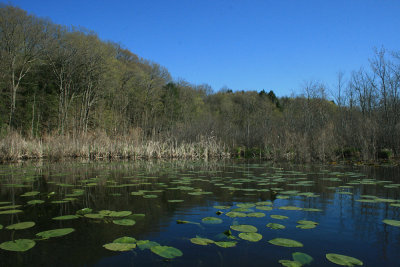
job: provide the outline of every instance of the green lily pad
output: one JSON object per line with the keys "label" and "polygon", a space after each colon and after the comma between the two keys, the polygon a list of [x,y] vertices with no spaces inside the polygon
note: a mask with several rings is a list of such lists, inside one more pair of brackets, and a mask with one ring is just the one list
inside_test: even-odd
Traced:
{"label": "green lily pad", "polygon": [[81,215],[83,215],[88,214],[92,212],[92,209],[88,208],[84,208],[79,210],[76,212],[76,214]]}
{"label": "green lily pad", "polygon": [[114,217],[125,217],[130,215],[133,213],[130,211],[112,211],[107,215],[105,216]]}
{"label": "green lily pad", "polygon": [[38,195],[40,192],[36,191],[31,191],[33,192],[27,192],[21,195],[21,197],[29,197]]}
{"label": "green lily pad", "polygon": [[270,201],[262,201],[264,202],[259,202],[255,203],[257,206],[270,205],[274,204]]}
{"label": "green lily pad", "polygon": [[153,194],[148,194],[150,195],[143,195],[143,198],[151,199],[154,198],[158,198],[158,196]]}
{"label": "green lily pad", "polygon": [[303,208],[303,211],[316,212],[322,212],[323,210],[322,209],[312,208]]}
{"label": "green lily pad", "polygon": [[0,230],[3,229],[3,225],[0,224]]}
{"label": "green lily pad", "polygon": [[288,247],[303,247],[303,244],[297,241],[289,239],[281,238],[277,238],[273,239],[268,241],[268,242],[274,245]]}
{"label": "green lily pad", "polygon": [[75,231],[75,229],[71,228],[61,228],[59,229],[55,229],[41,232],[36,234],[36,235],[45,239],[51,238],[54,237],[59,237],[64,236],[71,233]]}
{"label": "green lily pad", "polygon": [[131,195],[136,196],[140,196],[144,195],[144,192],[140,191],[138,192],[131,192]]}
{"label": "green lily pad", "polygon": [[65,216],[60,216],[52,218],[54,220],[68,220],[77,219],[80,217],[76,215],[63,215]]}
{"label": "green lily pad", "polygon": [[312,229],[316,227],[316,224],[300,224],[296,226],[296,228],[305,229]]}
{"label": "green lily pad", "polygon": [[384,223],[392,226],[399,227],[400,227],[400,221],[398,220],[394,220],[386,219],[382,221],[384,222]]}
{"label": "green lily pad", "polygon": [[215,242],[216,245],[223,248],[235,247],[237,243],[238,242],[232,241],[218,241],[220,242]]}
{"label": "green lily pad", "polygon": [[182,251],[176,248],[168,246],[153,246],[152,248],[151,246],[151,251],[156,254],[164,258],[171,259],[175,258],[183,255]]}
{"label": "green lily pad", "polygon": [[138,240],[140,241],[136,241],[138,242],[136,243],[138,247],[142,250],[147,249],[149,249],[154,246],[160,246],[160,244],[156,242],[147,240]]}
{"label": "green lily pad", "polygon": [[230,206],[212,206],[216,209],[221,209],[219,210],[229,209],[232,207]]}
{"label": "green lily pad", "polygon": [[27,202],[27,204],[32,205],[41,204],[45,202],[46,201],[40,200],[31,200]]}
{"label": "green lily pad", "polygon": [[253,213],[249,213],[248,212],[247,217],[252,217],[261,218],[266,216],[264,213],[260,212],[251,212]]}
{"label": "green lily pad", "polygon": [[255,204],[249,203],[239,203],[241,204],[237,204],[237,207],[242,208],[247,208],[245,209],[250,208],[251,208],[255,206]]}
{"label": "green lily pad", "polygon": [[9,214],[15,214],[24,212],[21,210],[5,210],[7,211],[2,211],[1,210],[0,215]]}
{"label": "green lily pad", "polygon": [[244,213],[240,212],[231,212],[233,211],[226,213],[225,215],[232,218],[239,217],[246,217],[248,216]]}
{"label": "green lily pad", "polygon": [[262,235],[258,233],[253,233],[249,232],[251,233],[240,233],[239,236],[240,238],[248,241],[255,242],[260,241],[262,239]]}
{"label": "green lily pad", "polygon": [[113,223],[118,225],[127,226],[131,226],[135,225],[136,222],[134,220],[128,219],[121,219],[117,220],[113,220]]}
{"label": "green lily pad", "polygon": [[7,226],[6,229],[13,230],[18,230],[27,229],[33,227],[35,224],[35,222],[20,222],[22,223],[18,223]]}
{"label": "green lily pad", "polygon": [[290,267],[299,267],[303,266],[300,262],[288,260],[279,260],[279,264],[280,263],[283,265],[281,266]]}
{"label": "green lily pad", "polygon": [[270,215],[271,218],[283,220],[284,219],[288,219],[289,217],[282,215]]}
{"label": "green lily pad", "polygon": [[271,206],[256,206],[255,208],[259,210],[269,211],[273,209]]}
{"label": "green lily pad", "polygon": [[184,202],[184,200],[168,200],[169,203],[177,203]]}
{"label": "green lily pad", "polygon": [[133,249],[136,248],[136,244],[124,243],[116,243],[112,242],[114,243],[110,243],[103,245],[103,247],[109,250],[114,251],[128,251]]}
{"label": "green lily pad", "polygon": [[292,254],[293,260],[302,264],[302,265],[306,265],[311,263],[314,259],[309,255],[305,253],[297,252],[293,253]]}
{"label": "green lily pad", "polygon": [[119,243],[132,244],[136,244],[136,240],[137,241],[135,238],[131,237],[123,236],[125,237],[121,237],[114,240],[113,243]]}
{"label": "green lily pad", "polygon": [[257,228],[251,225],[233,225],[229,227],[231,228],[231,229],[236,231],[248,233],[253,233],[257,232]]}
{"label": "green lily pad", "polygon": [[207,245],[213,243],[214,243],[214,241],[210,239],[197,237],[195,238],[191,238],[190,241],[195,244],[200,245]]}
{"label": "green lily pad", "polygon": [[302,210],[302,208],[294,206],[281,206],[283,207],[279,207],[279,209],[284,210]]}
{"label": "green lily pad", "polygon": [[319,223],[313,221],[307,220],[300,220],[298,221],[297,222],[297,223],[302,224],[313,224],[318,225]]}
{"label": "green lily pad", "polygon": [[6,201],[2,201],[1,203],[0,201],[0,205],[7,205],[12,203],[13,202]]}
{"label": "green lily pad", "polygon": [[219,224],[223,222],[223,220],[219,218],[213,217],[206,217],[202,219],[202,222],[206,224]]}
{"label": "green lily pad", "polygon": [[268,223],[266,226],[272,229],[285,229],[286,227],[284,225],[276,223]]}
{"label": "green lily pad", "polygon": [[23,205],[11,205],[7,206],[2,206],[1,205],[0,210],[12,209],[16,209],[22,206]]}
{"label": "green lily pad", "polygon": [[4,242],[0,244],[0,248],[4,250],[19,252],[23,252],[28,250],[34,247],[35,245],[36,244],[34,240],[26,239],[16,239],[18,240]]}
{"label": "green lily pad", "polygon": [[330,261],[334,263],[339,265],[346,266],[363,265],[363,262],[353,257],[338,254],[330,253],[328,254],[326,254],[326,258]]}

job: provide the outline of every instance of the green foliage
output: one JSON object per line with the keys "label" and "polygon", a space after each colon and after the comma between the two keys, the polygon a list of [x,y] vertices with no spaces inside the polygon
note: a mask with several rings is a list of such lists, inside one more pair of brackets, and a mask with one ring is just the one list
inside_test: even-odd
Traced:
{"label": "green foliage", "polygon": [[[56,144],[64,142],[57,134],[67,137],[74,136],[71,142],[75,144],[90,140],[86,153],[78,149],[66,156],[93,158],[113,154],[108,151],[101,151],[108,147],[117,147],[121,153],[117,157],[138,157],[137,147],[146,142],[161,141],[155,147],[169,147],[182,152],[182,146],[196,143],[193,157],[226,156],[232,155],[239,158],[256,158],[295,161],[325,161],[371,159],[389,159],[398,155],[400,135],[396,125],[400,122],[399,99],[396,86],[385,88],[381,84],[396,84],[394,72],[399,66],[396,60],[390,60],[384,51],[375,51],[376,57],[371,60],[371,69],[353,73],[348,86],[349,93],[346,99],[336,99],[336,104],[327,98],[326,87],[322,83],[312,82],[305,83],[302,94],[292,97],[278,97],[274,91],[234,91],[226,87],[215,93],[208,84],[195,85],[184,81],[173,81],[167,69],[154,62],[140,58],[132,52],[117,45],[102,41],[96,34],[90,31],[66,28],[36,17],[16,7],[3,4],[0,8],[0,30],[6,34],[0,40],[0,54],[4,55],[0,64],[0,148],[2,152],[0,160],[14,160],[28,157],[35,158],[45,157],[57,159],[67,154],[68,148],[55,148]],[[163,157],[160,153],[148,148],[149,157]],[[384,77],[376,75],[382,68],[390,72]],[[369,77],[378,77],[371,83],[367,83]],[[111,139],[117,143],[112,145],[106,143]],[[178,157],[177,153],[171,152],[171,157]],[[20,34],[22,29],[28,29],[25,34]],[[35,141],[26,145],[26,139]],[[393,66],[388,67],[386,62],[392,62]],[[14,84],[11,79],[18,76]],[[19,70],[22,75],[15,76]]]}

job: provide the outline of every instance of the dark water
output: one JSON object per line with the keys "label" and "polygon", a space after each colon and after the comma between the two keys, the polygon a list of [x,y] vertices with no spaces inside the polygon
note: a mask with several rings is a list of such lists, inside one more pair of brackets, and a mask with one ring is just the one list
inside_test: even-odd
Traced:
{"label": "dark water", "polygon": [[[23,212],[0,215],[0,223],[4,228],[0,230],[0,243],[18,239],[33,239],[37,244],[26,252],[11,252],[0,248],[0,266],[7,266],[282,266],[278,261],[284,259],[292,260],[292,252],[302,252],[312,256],[314,260],[309,266],[339,266],[325,259],[327,253],[347,255],[361,260],[365,266],[400,266],[400,228],[383,223],[384,219],[400,220],[400,208],[395,205],[400,203],[400,167],[297,165],[243,162],[239,161],[215,162],[144,162],[49,163],[0,166],[0,202],[12,202],[0,205],[0,212],[11,208],[1,209],[2,206],[21,205],[15,208]],[[171,260],[166,260],[148,249],[142,250],[138,247],[128,252],[116,252],[105,249],[103,245],[123,236],[133,237],[137,240],[148,240],[179,249],[184,254]],[[95,214],[102,210],[127,211],[145,216],[131,215],[125,218],[136,221],[134,226],[123,226],[112,223],[115,218],[92,219],[83,216],[73,220],[52,220],[58,216],[74,214],[82,208],[91,208]],[[239,232],[231,230],[234,240],[223,234],[233,225],[244,224],[255,226],[263,238],[256,243],[238,238]],[[225,214],[244,203],[252,204],[264,201],[242,213],[263,212],[265,217],[230,217]],[[223,248],[211,243],[205,246],[194,244],[189,240],[197,236],[218,241],[237,241],[235,247]],[[74,232],[64,236],[42,240],[35,235],[40,232],[59,228],[74,228]],[[267,241],[278,237],[292,239],[302,243],[304,247],[289,247],[275,246]],[[5,226],[26,221],[34,221],[36,226],[23,230],[8,230]],[[299,220],[310,220],[319,223],[314,229],[301,229],[297,227]],[[206,217],[216,217],[223,220],[218,224],[206,224],[201,220]],[[269,223],[278,223],[284,225],[285,229],[274,230],[265,226]],[[34,199],[43,200],[42,204],[31,205],[26,203]],[[270,215],[283,215],[290,218],[282,220],[271,218]],[[279,207],[294,206],[302,210],[284,210]],[[20,196],[31,191],[41,192],[35,196]],[[231,206],[228,210],[213,207],[218,205]],[[272,210],[259,210],[260,206],[271,206]],[[177,224],[176,220],[185,220],[193,223]],[[360,199],[370,199],[374,202],[359,202]],[[64,203],[53,203],[68,198]],[[184,200],[175,203],[167,200]],[[217,216],[216,211],[225,212]],[[271,200],[272,205],[264,205]]]}

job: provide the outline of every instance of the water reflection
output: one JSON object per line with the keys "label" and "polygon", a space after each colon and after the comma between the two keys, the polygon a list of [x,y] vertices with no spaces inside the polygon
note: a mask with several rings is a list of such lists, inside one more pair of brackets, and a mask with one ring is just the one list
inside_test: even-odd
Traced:
{"label": "water reflection", "polygon": [[[72,227],[77,230],[68,236],[39,241],[33,249],[22,253],[0,250],[3,266],[86,266],[90,265],[109,266],[140,266],[145,265],[202,266],[206,265],[239,266],[282,266],[277,262],[281,259],[290,259],[292,252],[299,251],[307,253],[314,258],[313,266],[328,266],[332,264],[325,259],[325,253],[339,253],[362,259],[367,266],[396,266],[400,249],[400,229],[381,222],[384,218],[400,220],[400,208],[391,206],[392,200],[399,204],[399,167],[299,165],[233,161],[186,162],[180,161],[146,161],[122,162],[63,162],[0,166],[0,202],[12,202],[1,206],[10,205],[21,205],[22,213],[11,215],[0,215],[0,224],[6,226],[17,222],[35,221],[35,227],[20,231],[0,230],[0,243],[13,239],[26,238],[34,239],[37,232],[58,228]],[[215,246],[200,246],[190,243],[190,237],[201,236],[216,239],[233,224],[245,223],[256,226],[263,239],[255,243],[239,240],[236,247],[223,249]],[[130,252],[118,253],[106,250],[102,246],[121,236],[131,236],[139,240],[149,240],[181,249],[184,255],[168,262],[147,250],[136,249]],[[124,210],[146,215],[135,218],[136,224],[130,227],[113,224],[111,219],[97,220],[84,218],[68,221],[53,221],[54,217],[71,214],[86,207],[96,212],[103,210],[120,211]],[[226,214],[216,215],[214,205],[228,205],[235,209],[236,204],[244,202],[256,203],[261,201],[272,201],[274,209],[270,211],[251,209],[267,214],[262,218],[229,218]],[[272,246],[267,241],[276,237],[284,237],[301,241],[305,247],[296,250]],[[313,229],[303,230],[296,227],[297,221],[305,219],[320,223]],[[216,225],[206,225],[201,223],[201,219],[210,216],[222,218],[224,223]],[[374,203],[358,202],[362,195],[374,196],[384,200]],[[265,226],[270,222],[286,224],[285,230],[271,230]],[[283,223],[271,218],[271,214],[289,216]],[[39,195],[32,197],[20,196],[29,191],[40,191]],[[34,199],[44,200],[44,204],[28,205],[28,201]],[[304,210],[283,210],[284,205],[299,207]],[[185,220],[201,224],[178,224],[175,220]],[[171,202],[171,200],[184,200],[181,202]]]}

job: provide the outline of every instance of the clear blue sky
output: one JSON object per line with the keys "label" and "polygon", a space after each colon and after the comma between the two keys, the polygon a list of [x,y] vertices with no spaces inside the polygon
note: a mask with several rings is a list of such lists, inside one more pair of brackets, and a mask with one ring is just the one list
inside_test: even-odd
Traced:
{"label": "clear blue sky", "polygon": [[168,68],[174,78],[181,78],[196,84],[208,83],[217,91],[224,85],[235,90],[274,90],[278,96],[289,95],[293,92],[299,94],[304,81],[315,80],[324,82],[331,86],[335,83],[336,73],[341,70],[348,74],[362,66],[368,65],[368,58],[373,56],[372,48],[384,46],[389,50],[400,50],[400,0],[273,0],[142,0],[138,1],[120,0],[70,0],[66,1],[46,0],[12,0],[8,2],[40,17],[47,17],[57,24],[80,26],[96,31],[102,39],[117,42],[141,57],[152,60]]}

